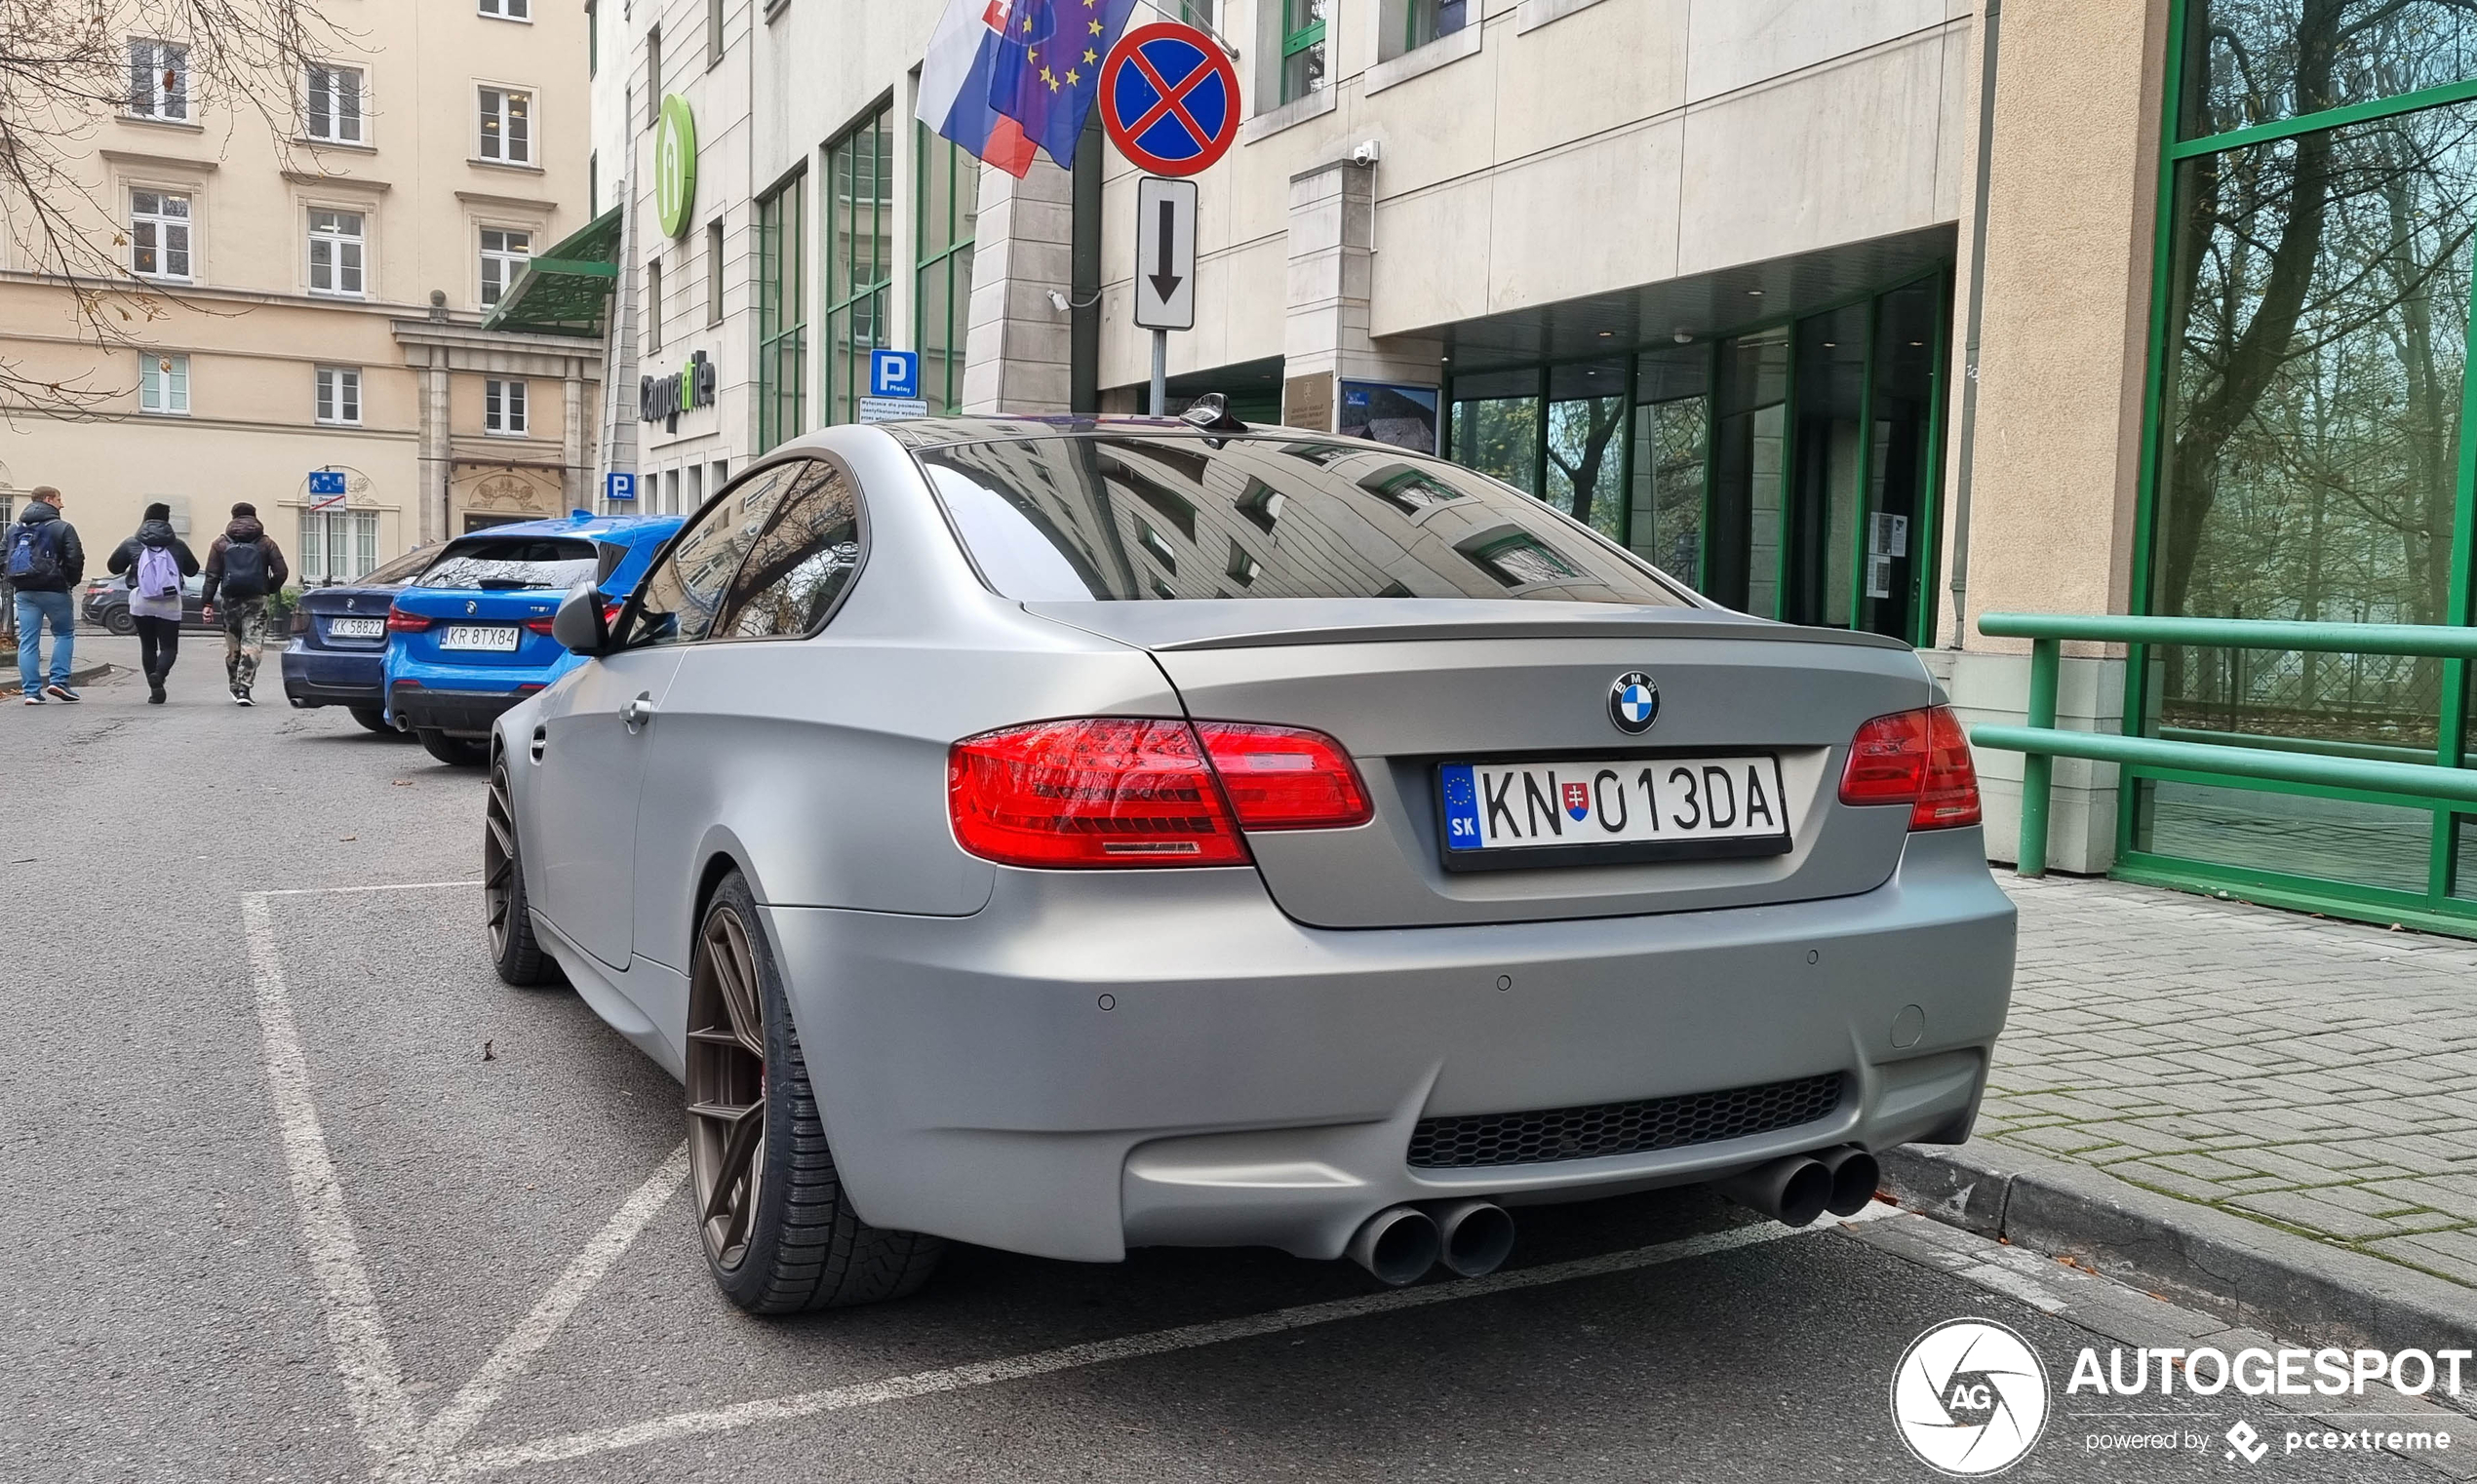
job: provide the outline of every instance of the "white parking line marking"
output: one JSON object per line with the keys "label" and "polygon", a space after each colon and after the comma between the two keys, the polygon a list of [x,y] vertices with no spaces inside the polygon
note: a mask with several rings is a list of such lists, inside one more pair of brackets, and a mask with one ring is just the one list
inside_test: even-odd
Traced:
{"label": "white parking line marking", "polygon": [[265,893],[243,897],[242,910],[261,1035],[261,1059],[300,1226],[303,1246],[317,1282],[326,1327],[355,1423],[377,1463],[374,1473],[395,1473],[409,1461],[416,1445],[415,1416],[378,1311],[309,1088],[308,1072],[273,933]]}
{"label": "white parking line marking", "polygon": [[463,1441],[509,1384],[522,1375],[536,1353],[550,1341],[649,1223],[672,1197],[688,1176],[688,1144],[684,1140],[547,1289],[535,1307],[421,1431],[421,1450],[432,1459],[450,1453]]}
{"label": "white parking line marking", "polygon": [[484,883],[479,879],[401,883],[361,884],[309,888],[271,889],[251,894],[257,898],[286,896],[423,890],[461,887],[478,888]]}
{"label": "white parking line marking", "polygon": [[[842,1386],[677,1414],[637,1424],[468,1452],[446,1462],[454,1474],[483,1473],[561,1461],[781,1421],[994,1385],[1094,1365],[1222,1344],[1332,1322],[1648,1268],[1833,1229],[1830,1225],[1798,1229],[1761,1223],[1660,1244],[1477,1278],[1408,1288],[1093,1342]],[[1891,1205],[1872,1203],[1845,1225],[1904,1214]]]}
{"label": "white parking line marking", "polygon": [[[1410,1308],[1632,1270],[1828,1230],[1761,1223],[1592,1258],[1160,1330],[847,1386],[677,1414],[614,1427],[456,1453],[455,1449],[574,1312],[684,1182],[689,1165],[685,1142],[632,1193],[482,1366],[425,1426],[420,1425],[386,1334],[309,1088],[308,1072],[267,905],[271,897],[477,886],[476,880],[259,891],[241,898],[265,1073],[307,1255],[316,1277],[325,1323],[356,1427],[374,1458],[373,1478],[404,1484],[512,1469],[825,1413],[964,1389]],[[1890,1205],[1871,1204],[1842,1226],[1905,1214]]]}

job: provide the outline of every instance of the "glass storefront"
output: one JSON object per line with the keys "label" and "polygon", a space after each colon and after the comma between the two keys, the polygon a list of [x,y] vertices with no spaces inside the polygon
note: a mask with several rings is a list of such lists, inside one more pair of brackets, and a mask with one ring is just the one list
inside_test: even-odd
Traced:
{"label": "glass storefront", "polygon": [[1446,453],[1559,507],[1728,606],[1790,622],[1867,630],[1930,644],[1934,626],[1933,559],[1948,275],[1943,271],[1781,322],[1637,353],[1453,376]]}
{"label": "glass storefront", "polygon": [[[2170,144],[2143,603],[2157,615],[2423,624],[2467,623],[2470,413],[2464,398],[2470,317],[2470,235],[2477,195],[2477,28],[2456,5],[2400,0],[2185,0],[2173,69],[2179,138]],[[2135,870],[2447,911],[2460,889],[2458,832],[2450,811],[2382,796],[2141,776],[2130,783],[2124,859]],[[2455,765],[2462,761],[2463,666],[2432,659],[2161,646],[2143,653],[2131,711],[2150,736]]]}

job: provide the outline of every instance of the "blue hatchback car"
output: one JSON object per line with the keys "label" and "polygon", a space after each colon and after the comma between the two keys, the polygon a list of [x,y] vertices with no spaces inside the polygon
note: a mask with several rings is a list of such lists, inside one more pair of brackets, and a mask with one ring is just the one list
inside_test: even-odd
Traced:
{"label": "blue hatchback car", "polygon": [[396,594],[388,612],[383,675],[388,722],[414,734],[433,757],[451,764],[479,765],[486,760],[491,724],[506,709],[554,683],[580,662],[551,636],[552,616],[570,588],[590,581],[612,603],[627,597],[683,517],[573,517],[494,527],[456,538]]}

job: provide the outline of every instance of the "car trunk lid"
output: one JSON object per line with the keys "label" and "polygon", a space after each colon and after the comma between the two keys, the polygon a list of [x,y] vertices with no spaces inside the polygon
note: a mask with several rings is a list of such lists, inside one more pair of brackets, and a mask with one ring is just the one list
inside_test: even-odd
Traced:
{"label": "car trunk lid", "polygon": [[[1930,704],[1932,683],[1907,646],[1867,635],[1789,628],[1711,609],[1632,609],[1604,605],[1348,600],[1305,603],[1040,604],[1032,611],[1149,649],[1196,718],[1310,727],[1336,737],[1360,768],[1376,817],[1358,828],[1249,833],[1248,843],[1272,894],[1288,915],[1317,926],[1369,928],[1566,918],[1752,906],[1857,893],[1881,884],[1897,866],[1907,826],[1907,808],[1842,806],[1835,786],[1848,742],[1867,719]],[[1788,848],[1675,845],[1683,857],[1512,867],[1458,851],[1448,869],[1440,768],[1453,763],[1664,763],[1683,760],[1777,761]],[[1635,672],[1652,679],[1660,700],[1654,724],[1631,736],[1611,718],[1612,685]]]}

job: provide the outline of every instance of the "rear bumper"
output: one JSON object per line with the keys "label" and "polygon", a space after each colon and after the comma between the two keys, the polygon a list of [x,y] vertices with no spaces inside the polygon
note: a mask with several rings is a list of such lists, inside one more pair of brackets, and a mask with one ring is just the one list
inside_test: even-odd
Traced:
{"label": "rear bumper", "polygon": [[414,730],[438,730],[454,737],[487,738],[497,717],[542,687],[537,684],[501,691],[455,689],[412,684],[399,681],[389,692],[391,714],[400,726]]}
{"label": "rear bumper", "polygon": [[282,653],[281,668],[285,693],[291,705],[300,708],[335,705],[375,708],[384,704],[383,650],[368,652],[339,652],[312,649],[296,639]]}
{"label": "rear bumper", "polygon": [[[1052,1257],[1113,1261],[1129,1245],[1270,1244],[1306,1257],[1333,1258],[1366,1216],[1396,1201],[1484,1194],[1518,1203],[1572,1199],[1700,1181],[1778,1155],[1853,1142],[1870,1147],[1966,1137],[2010,996],[2015,910],[1988,874],[1975,829],[1912,837],[1894,878],[1864,895],[1771,907],[1575,921],[1380,930],[1311,929],[1278,913],[1251,870],[1079,875],[1005,871],[991,906],[970,918],[933,918],[797,907],[765,910],[845,1184],[869,1222]],[[1843,1077],[1839,1106],[1803,1125],[1645,1152],[1469,1168],[1412,1168],[1406,1152],[1421,1118],[1561,1109],[1744,1087],[1833,1074]]]}

